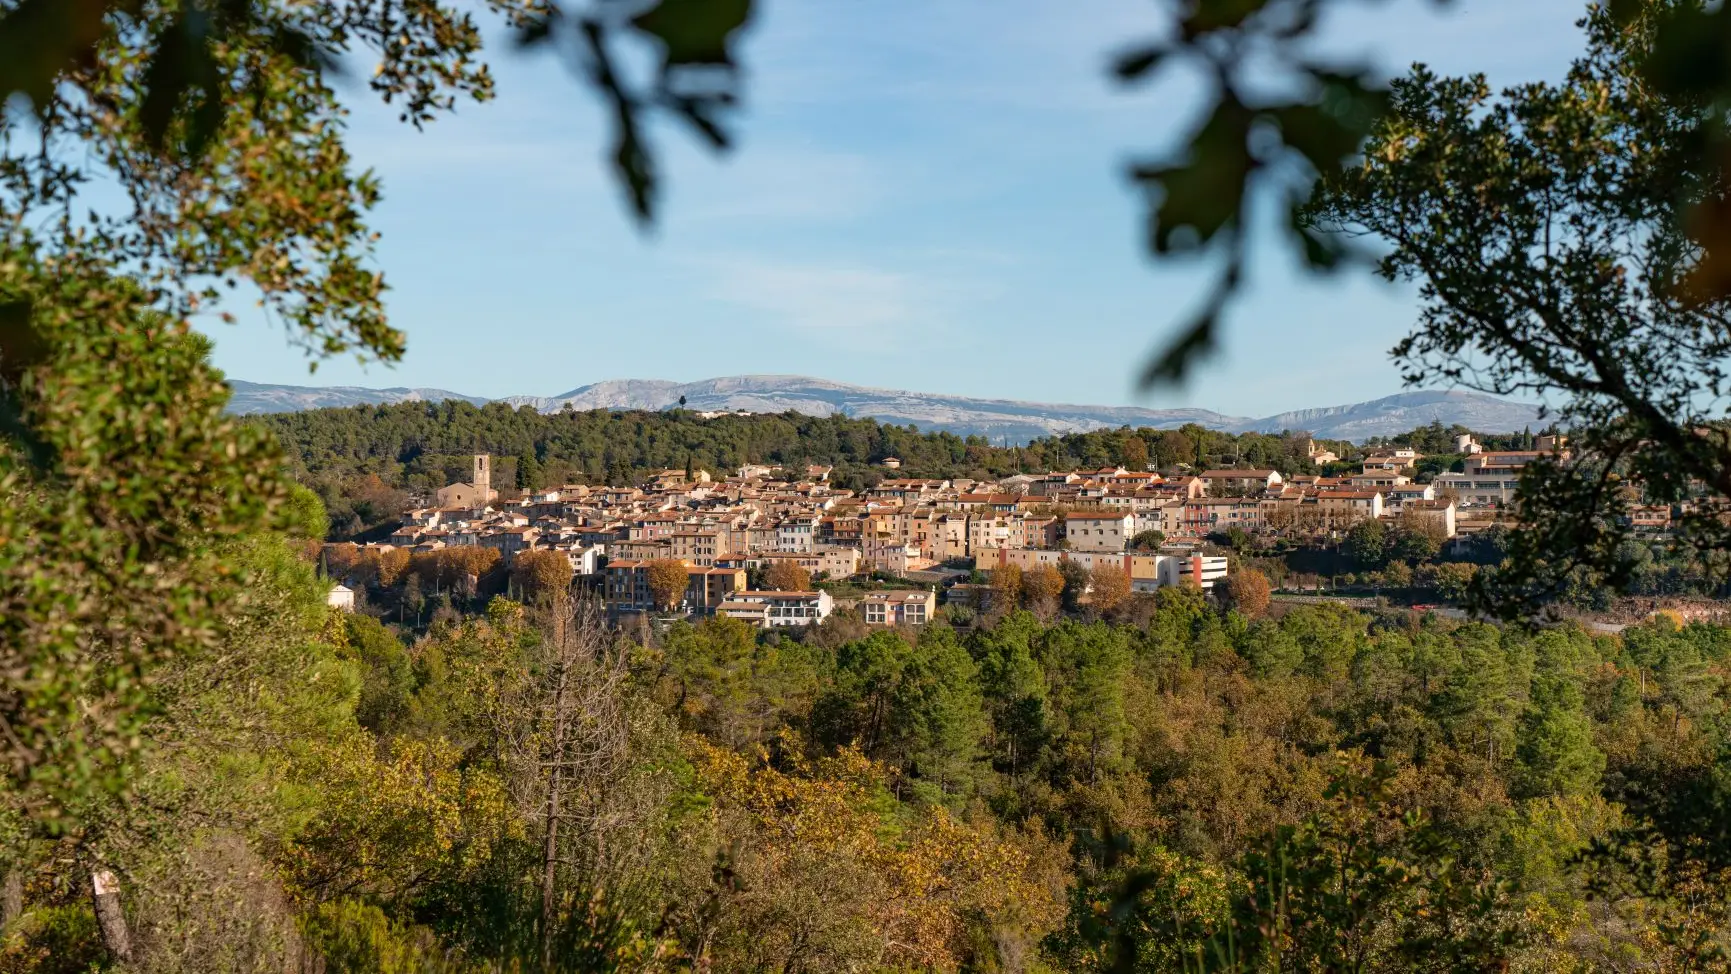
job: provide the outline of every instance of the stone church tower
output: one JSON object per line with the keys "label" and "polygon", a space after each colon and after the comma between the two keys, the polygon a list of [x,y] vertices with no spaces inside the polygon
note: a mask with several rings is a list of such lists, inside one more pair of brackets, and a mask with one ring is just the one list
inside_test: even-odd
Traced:
{"label": "stone church tower", "polygon": [[439,489],[436,493],[437,504],[442,508],[482,508],[496,497],[490,485],[490,455],[478,454],[472,456],[472,483],[455,483]]}

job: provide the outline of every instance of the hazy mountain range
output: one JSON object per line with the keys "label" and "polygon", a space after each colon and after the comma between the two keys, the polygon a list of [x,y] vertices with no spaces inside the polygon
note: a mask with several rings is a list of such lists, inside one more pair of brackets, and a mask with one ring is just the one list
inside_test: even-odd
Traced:
{"label": "hazy mountain range", "polygon": [[[582,386],[557,396],[507,396],[501,401],[553,413],[564,408],[660,410],[676,406],[682,396],[693,411],[797,412],[818,416],[836,413],[935,430],[984,435],[994,441],[1025,442],[1036,437],[1117,426],[1174,428],[1190,422],[1229,432],[1307,430],[1319,437],[1355,440],[1398,433],[1436,421],[1488,433],[1517,431],[1538,423],[1536,406],[1463,391],[1420,391],[1403,393],[1367,402],[1293,411],[1260,418],[1237,416],[1196,408],[1161,409],[1060,404],[961,397],[866,387],[800,376],[753,375],[718,378],[686,383],[657,380],[610,380]],[[314,387],[258,384],[231,379],[234,395],[229,408],[237,413],[259,413],[399,402],[457,399],[481,405],[489,399],[429,388]]]}

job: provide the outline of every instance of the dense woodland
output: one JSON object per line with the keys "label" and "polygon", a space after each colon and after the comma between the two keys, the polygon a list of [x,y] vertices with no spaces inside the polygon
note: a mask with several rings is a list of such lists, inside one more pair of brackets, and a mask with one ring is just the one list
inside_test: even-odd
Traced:
{"label": "dense woodland", "polygon": [[316,410],[259,416],[312,475],[374,473],[410,486],[440,486],[447,475],[467,472],[467,455],[485,451],[500,457],[499,474],[515,482],[518,460],[533,457],[535,483],[584,482],[630,483],[658,470],[682,468],[686,463],[721,474],[749,463],[798,468],[809,462],[837,466],[837,475],[850,484],[873,482],[871,470],[887,457],[900,458],[902,476],[1000,477],[1020,472],[1103,467],[1137,459],[1163,466],[1231,459],[1237,452],[1244,462],[1298,468],[1306,459],[1303,439],[1253,434],[1237,437],[1191,425],[1179,430],[1107,430],[1037,440],[1023,447],[994,446],[983,436],[965,437],[838,415],[815,417],[794,413],[702,418],[690,411],[565,411],[548,414],[498,403],[478,407],[460,400]]}

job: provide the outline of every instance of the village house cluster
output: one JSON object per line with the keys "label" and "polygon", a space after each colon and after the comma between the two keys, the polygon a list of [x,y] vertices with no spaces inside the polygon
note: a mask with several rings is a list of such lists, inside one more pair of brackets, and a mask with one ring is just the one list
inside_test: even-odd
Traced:
{"label": "village house cluster", "polygon": [[[1091,572],[1118,567],[1129,577],[1132,592],[1182,584],[1211,588],[1228,574],[1227,558],[1205,552],[1204,538],[1233,530],[1305,539],[1335,537],[1365,519],[1403,518],[1448,539],[1492,525],[1512,498],[1521,467],[1562,447],[1543,438],[1530,452],[1485,452],[1464,436],[1465,472],[1441,474],[1428,484],[1414,482],[1417,453],[1404,448],[1372,453],[1351,476],[1284,476],[1271,469],[1214,469],[1173,476],[1116,468],[1012,476],[995,482],[892,477],[861,493],[832,486],[828,467],[814,465],[791,471],[764,465],[745,466],[720,480],[705,471],[668,470],[635,487],[569,485],[502,500],[490,485],[490,458],[475,456],[471,481],[441,488],[430,504],[405,511],[401,526],[384,545],[416,552],[468,544],[495,548],[507,564],[524,551],[543,549],[562,553],[578,575],[590,577],[615,614],[666,609],[693,615],[730,615],[764,627],[803,625],[822,620],[839,607],[828,591],[754,591],[747,580],[779,563],[792,563],[811,579],[837,581],[872,572],[916,583],[905,590],[865,592],[852,605],[870,625],[923,624],[937,612],[937,588],[975,568],[988,573],[1013,565],[1025,571],[1072,561]],[[649,579],[652,564],[680,562],[687,572],[686,592],[675,607],[657,605]],[[1313,460],[1336,460],[1311,446]]]}

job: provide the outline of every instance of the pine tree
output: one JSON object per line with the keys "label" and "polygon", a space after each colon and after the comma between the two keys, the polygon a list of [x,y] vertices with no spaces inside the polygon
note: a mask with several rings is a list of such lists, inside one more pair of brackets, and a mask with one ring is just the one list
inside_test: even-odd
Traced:
{"label": "pine tree", "polygon": [[415,618],[415,625],[419,625],[421,612],[425,602],[419,574],[410,571],[407,575],[402,596],[402,611],[399,618],[406,622],[406,612],[413,611]]}
{"label": "pine tree", "polygon": [[1594,743],[1592,723],[1584,708],[1583,692],[1575,681],[1564,675],[1544,674],[1534,680],[1532,709],[1522,723],[1516,754],[1522,766],[1520,789],[1530,797],[1595,794],[1607,757]]}

